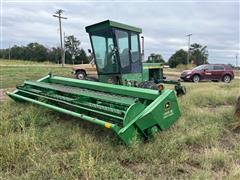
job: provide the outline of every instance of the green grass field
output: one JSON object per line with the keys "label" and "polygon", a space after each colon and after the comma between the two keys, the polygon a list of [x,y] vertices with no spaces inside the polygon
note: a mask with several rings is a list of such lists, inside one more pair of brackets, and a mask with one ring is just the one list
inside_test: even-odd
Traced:
{"label": "green grass field", "polygon": [[[185,83],[188,93],[185,97],[178,98],[182,114],[181,118],[167,131],[157,133],[153,139],[146,143],[134,144],[130,147],[123,145],[112,132],[81,120],[26,103],[17,103],[8,98],[1,102],[0,115],[0,179],[119,179],[236,179],[240,179],[240,133],[232,131],[234,105],[237,98],[240,94],[240,80],[235,80],[229,84],[204,82],[196,84],[190,83]],[[37,79],[51,71],[60,75],[70,76],[71,68],[49,67],[14,67],[10,66],[1,67],[1,88],[9,88],[21,83],[26,79]]]}
{"label": "green grass field", "polygon": [[71,73],[71,66],[67,66],[62,68],[61,65],[50,64],[46,63],[40,63],[29,61],[22,61],[18,60],[12,61],[4,60],[0,60],[0,89],[5,88],[16,87],[14,86],[22,84],[24,80],[29,79],[35,79],[35,80],[44,76],[51,72],[56,75],[59,75],[69,77],[74,77]]}

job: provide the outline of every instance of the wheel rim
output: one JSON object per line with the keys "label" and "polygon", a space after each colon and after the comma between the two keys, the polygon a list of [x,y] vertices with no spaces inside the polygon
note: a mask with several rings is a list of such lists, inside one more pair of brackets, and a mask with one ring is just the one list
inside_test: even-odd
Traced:
{"label": "wheel rim", "polygon": [[224,82],[229,82],[230,81],[230,77],[229,76],[225,76],[224,78]]}
{"label": "wheel rim", "polygon": [[193,81],[195,82],[199,82],[199,77],[198,76],[194,76]]}
{"label": "wheel rim", "polygon": [[78,79],[84,79],[84,74],[80,73],[78,75]]}

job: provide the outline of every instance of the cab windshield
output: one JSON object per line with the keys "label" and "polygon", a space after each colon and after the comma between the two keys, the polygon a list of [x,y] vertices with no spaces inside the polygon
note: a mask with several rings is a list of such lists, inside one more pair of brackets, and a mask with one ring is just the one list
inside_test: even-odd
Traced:
{"label": "cab windshield", "polygon": [[91,37],[95,58],[96,65],[98,69],[99,74],[112,74],[119,73],[119,69],[117,61],[116,53],[116,49],[114,48],[113,35],[112,31],[103,31],[105,32],[100,32],[92,34]]}
{"label": "cab windshield", "polygon": [[139,34],[132,32],[127,31],[118,29],[113,29],[111,30],[107,30],[99,32],[94,32],[90,34],[91,41],[95,58],[96,66],[99,74],[103,75],[104,74],[116,74],[123,73],[121,74],[136,73],[142,73],[142,68],[140,52]]}

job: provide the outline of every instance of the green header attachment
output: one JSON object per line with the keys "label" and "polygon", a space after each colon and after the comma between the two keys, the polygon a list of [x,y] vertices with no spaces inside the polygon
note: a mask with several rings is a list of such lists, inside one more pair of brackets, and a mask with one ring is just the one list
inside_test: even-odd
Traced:
{"label": "green header attachment", "polygon": [[55,111],[73,116],[97,125],[114,131],[119,138],[126,144],[130,144],[137,137],[144,139],[150,138],[152,134],[158,130],[164,130],[170,127],[179,117],[180,113],[176,98],[173,90],[163,90],[161,94],[156,90],[145,89],[139,88],[108,84],[104,83],[86,81],[49,75],[37,81],[25,81],[23,85],[17,87],[16,91],[7,93],[11,98],[19,102],[23,102],[26,101]]}

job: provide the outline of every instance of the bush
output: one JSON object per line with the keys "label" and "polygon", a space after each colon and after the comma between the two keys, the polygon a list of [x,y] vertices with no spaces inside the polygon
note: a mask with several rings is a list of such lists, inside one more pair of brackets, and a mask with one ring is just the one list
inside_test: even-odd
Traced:
{"label": "bush", "polygon": [[176,69],[180,71],[192,69],[197,66],[193,64],[187,64],[189,65],[185,64],[180,64],[176,66]]}

